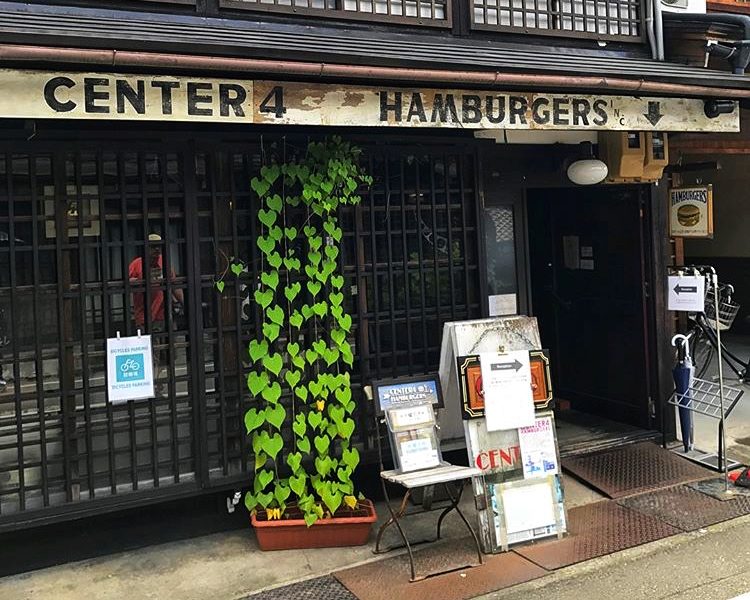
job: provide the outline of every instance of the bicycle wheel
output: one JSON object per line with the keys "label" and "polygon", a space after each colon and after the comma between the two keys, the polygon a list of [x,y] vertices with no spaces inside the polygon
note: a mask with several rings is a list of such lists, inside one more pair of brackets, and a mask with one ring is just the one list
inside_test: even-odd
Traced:
{"label": "bicycle wheel", "polygon": [[704,333],[696,338],[693,342],[692,352],[693,356],[693,362],[695,369],[695,376],[702,379],[711,365],[715,350],[709,338]]}

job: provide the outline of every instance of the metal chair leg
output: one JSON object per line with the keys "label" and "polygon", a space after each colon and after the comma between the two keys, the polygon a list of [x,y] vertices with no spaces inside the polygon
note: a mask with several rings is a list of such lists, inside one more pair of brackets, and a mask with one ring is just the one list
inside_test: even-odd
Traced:
{"label": "metal chair leg", "polygon": [[484,564],[480,543],[478,537],[468,521],[463,514],[459,507],[458,502],[463,492],[463,484],[461,487],[456,500],[454,502],[453,496],[450,491],[448,484],[446,482],[445,486],[446,492],[453,503],[456,511],[470,533],[474,541],[477,552],[479,565]]}
{"label": "metal chair leg", "polygon": [[398,512],[394,510],[384,484],[384,492],[387,506],[391,516],[389,520],[380,528],[376,541],[376,548],[375,553],[380,553],[379,548],[380,539],[384,530],[393,523],[396,526],[407,550],[409,558],[411,575],[410,582],[417,581],[415,570],[413,552],[407,537],[398,519],[403,515],[412,490],[407,490]]}
{"label": "metal chair leg", "polygon": [[[452,510],[456,509],[461,499],[464,487],[462,484],[459,488],[459,491],[456,500],[454,501],[452,496],[448,494],[449,499],[451,500],[451,505],[444,509],[441,513],[438,519],[437,526],[437,539],[441,539],[441,529],[442,523],[444,519]],[[447,492],[449,484],[445,483],[444,486]]]}

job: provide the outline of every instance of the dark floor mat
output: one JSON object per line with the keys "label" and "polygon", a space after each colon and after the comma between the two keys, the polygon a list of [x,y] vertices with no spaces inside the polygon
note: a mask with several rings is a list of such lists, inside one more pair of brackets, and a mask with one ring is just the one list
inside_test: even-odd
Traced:
{"label": "dark floor mat", "polygon": [[722,501],[701,492],[688,486],[681,485],[619,500],[618,503],[631,509],[656,518],[684,531],[692,531],[750,513],[750,497],[740,496],[730,500]]}
{"label": "dark floor mat", "polygon": [[247,596],[244,600],[357,600],[335,577],[329,575],[300,582]]}
{"label": "dark floor mat", "polygon": [[[540,577],[547,573],[544,569],[511,552],[504,554],[485,556],[485,565],[459,570],[411,583],[408,556],[401,555],[338,572],[334,574],[359,600],[390,600],[406,598],[410,600],[465,600]],[[415,553],[415,562],[418,572],[424,572],[437,567],[446,567],[476,560],[476,553],[472,554],[473,545],[468,539],[440,543]]]}
{"label": "dark floor mat", "polygon": [[679,530],[651,516],[623,507],[613,501],[607,500],[571,509],[568,514],[568,536],[561,540],[542,542],[514,548],[516,553],[548,570],[552,570],[615,552],[677,534]]}
{"label": "dark floor mat", "polygon": [[605,451],[579,456],[565,458],[561,461],[564,470],[611,498],[618,498],[648,491],[715,476],[714,472],[696,465],[653,443],[643,442]]}

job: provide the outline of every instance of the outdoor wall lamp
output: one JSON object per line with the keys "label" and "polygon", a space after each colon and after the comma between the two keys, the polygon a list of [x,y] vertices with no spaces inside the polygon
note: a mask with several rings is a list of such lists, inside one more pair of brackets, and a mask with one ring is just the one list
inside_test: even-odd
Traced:
{"label": "outdoor wall lamp", "polygon": [[567,176],[570,181],[578,185],[593,185],[601,182],[608,176],[608,166],[602,161],[593,157],[593,149],[590,142],[584,142],[581,145],[586,158],[580,158],[571,163],[567,168]]}
{"label": "outdoor wall lamp", "polygon": [[708,99],[704,101],[704,113],[709,118],[716,118],[721,114],[731,114],[735,108],[735,102],[731,100]]}

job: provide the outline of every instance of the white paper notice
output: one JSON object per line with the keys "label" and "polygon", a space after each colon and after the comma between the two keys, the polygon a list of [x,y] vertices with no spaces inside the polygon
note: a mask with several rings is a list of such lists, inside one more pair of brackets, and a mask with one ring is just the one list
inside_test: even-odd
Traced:
{"label": "white paper notice", "polygon": [[516,429],[534,424],[534,407],[528,351],[515,351],[503,354],[495,353],[481,353],[480,358],[485,406],[485,417],[488,431]]}
{"label": "white paper notice", "polygon": [[146,335],[107,339],[108,398],[111,403],[115,403],[154,397],[154,391],[151,336]]}
{"label": "white paper notice", "polygon": [[502,500],[508,534],[549,526],[556,524],[555,511],[556,507],[549,483],[545,481],[535,484],[516,487],[507,487],[502,490]]}
{"label": "white paper notice", "polygon": [[523,465],[524,479],[535,478],[558,474],[559,471],[552,418],[548,417],[541,417],[536,419],[535,423],[528,427],[519,428],[519,442]]}
{"label": "white paper notice", "polygon": [[694,276],[668,276],[668,310],[676,311],[701,312],[704,310],[705,284],[705,279],[701,276]]}
{"label": "white paper notice", "polygon": [[488,297],[489,316],[498,316],[517,315],[517,299],[516,294],[502,294],[500,295],[492,295]]}

